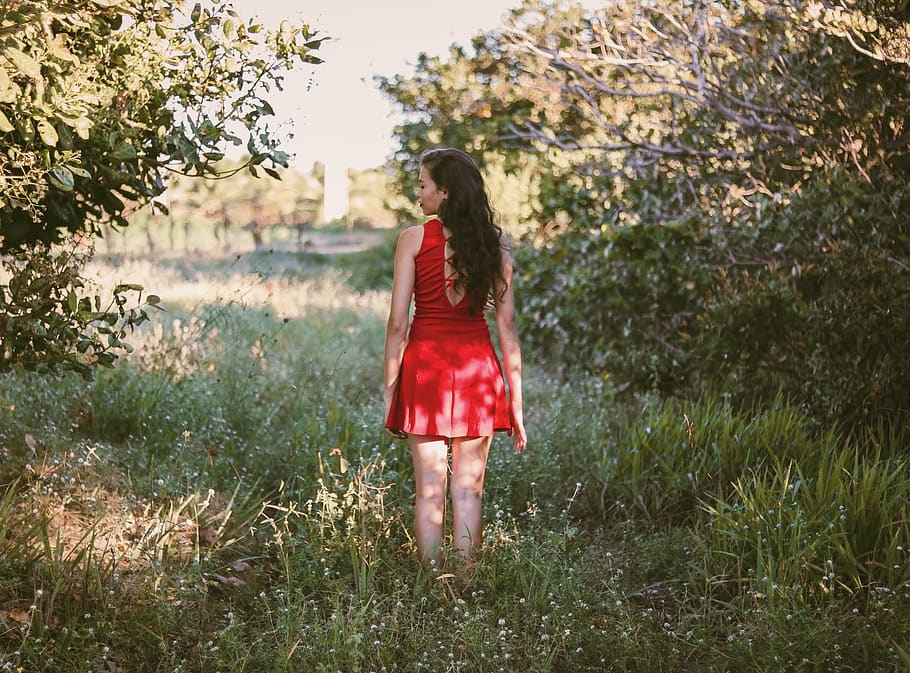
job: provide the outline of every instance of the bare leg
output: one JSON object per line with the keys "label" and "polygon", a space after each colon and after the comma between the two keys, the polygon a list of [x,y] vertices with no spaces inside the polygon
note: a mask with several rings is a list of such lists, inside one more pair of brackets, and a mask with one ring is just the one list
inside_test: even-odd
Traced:
{"label": "bare leg", "polygon": [[473,558],[474,552],[480,548],[482,540],[482,499],[485,469],[492,436],[471,438],[454,438],[452,445],[452,476],[451,491],[453,506],[454,547],[461,558],[468,562]]}
{"label": "bare leg", "polygon": [[448,449],[446,440],[441,438],[415,435],[409,435],[408,440],[412,456],[415,478],[416,496],[414,525],[419,558],[426,567],[434,560],[438,567],[441,561],[440,553],[443,539],[448,458]]}

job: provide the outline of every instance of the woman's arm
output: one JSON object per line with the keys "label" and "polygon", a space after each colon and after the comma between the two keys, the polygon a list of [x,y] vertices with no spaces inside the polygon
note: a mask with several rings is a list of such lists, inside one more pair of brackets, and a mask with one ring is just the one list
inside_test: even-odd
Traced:
{"label": "woman's arm", "polygon": [[393,283],[384,354],[384,404],[385,412],[383,424],[387,418],[393,394],[398,382],[399,371],[406,342],[410,304],[414,289],[415,275],[415,259],[423,240],[423,226],[415,226],[405,229],[399,236],[395,253]]}
{"label": "woman's arm", "polygon": [[513,280],[513,269],[511,255],[507,249],[503,248],[502,255],[502,264],[504,288],[497,293],[495,305],[496,313],[496,322],[510,398],[510,404],[514,425],[514,448],[516,452],[522,451],[528,442],[523,420],[522,375],[521,349],[515,321],[515,310]]}

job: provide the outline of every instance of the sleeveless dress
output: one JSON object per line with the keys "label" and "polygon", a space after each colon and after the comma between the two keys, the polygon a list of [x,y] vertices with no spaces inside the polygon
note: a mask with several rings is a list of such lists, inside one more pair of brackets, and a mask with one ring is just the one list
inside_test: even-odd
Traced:
{"label": "sleeveless dress", "polygon": [[492,344],[488,325],[482,311],[472,314],[469,310],[469,300],[466,296],[453,306],[446,293],[447,284],[454,282],[445,276],[445,238],[441,220],[433,219],[424,224],[423,240],[415,260],[416,266],[414,293],[415,309],[400,369],[399,378],[385,427],[411,434],[447,437],[471,437],[491,435],[496,431],[513,432],[501,365]]}

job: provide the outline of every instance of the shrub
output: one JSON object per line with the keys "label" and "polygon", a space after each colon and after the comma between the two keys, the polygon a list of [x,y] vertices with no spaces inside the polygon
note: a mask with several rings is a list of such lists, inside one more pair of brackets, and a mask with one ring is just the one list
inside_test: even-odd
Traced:
{"label": "shrub", "polygon": [[615,437],[603,446],[594,479],[601,489],[601,506],[606,514],[617,507],[635,509],[654,521],[691,521],[699,515],[699,501],[706,499],[724,499],[732,495],[731,484],[747,473],[760,472],[779,462],[797,461],[811,470],[834,443],[832,433],[813,438],[806,418],[796,407],[786,405],[779,397],[768,409],[736,412],[725,399],[707,395],[696,401],[646,399],[639,415],[623,414],[614,426]]}
{"label": "shrub", "polygon": [[731,580],[772,600],[784,596],[826,598],[840,589],[852,594],[869,590],[900,591],[910,580],[910,469],[904,460],[864,456],[847,446],[823,454],[817,466],[803,466],[798,460],[778,461],[767,469],[744,474],[733,483],[734,493],[725,501],[717,499],[704,507],[711,517],[704,542],[711,565],[718,579]]}
{"label": "shrub", "polygon": [[[157,306],[158,298],[151,294],[142,302],[142,286],[134,284],[120,284],[114,287],[110,299],[104,301],[99,294],[89,295],[86,282],[80,275],[92,249],[77,239],[70,242],[70,247],[52,247],[39,244],[6,256],[2,262],[8,278],[0,287],[0,372],[18,366],[30,371],[47,372],[57,370],[76,371],[88,378],[96,365],[111,367],[118,356],[132,349],[126,341],[128,333],[148,318],[144,306]],[[130,293],[138,293],[137,303],[133,308],[126,307]]]}

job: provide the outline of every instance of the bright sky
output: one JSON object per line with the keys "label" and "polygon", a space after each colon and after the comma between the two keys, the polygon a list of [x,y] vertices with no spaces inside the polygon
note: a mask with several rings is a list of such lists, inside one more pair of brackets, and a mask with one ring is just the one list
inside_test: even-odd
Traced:
{"label": "bright sky", "polygon": [[[286,149],[296,155],[295,166],[307,171],[315,159],[324,162],[329,170],[335,167],[370,168],[383,164],[393,150],[392,134],[396,111],[378,90],[372,76],[411,72],[419,52],[435,55],[444,54],[453,41],[465,45],[478,32],[498,26],[508,10],[520,4],[520,0],[308,0],[300,4],[276,0],[233,0],[234,7],[243,17],[258,16],[266,25],[275,26],[284,18],[298,18],[333,39],[321,46],[317,54],[326,61],[310,70],[302,69],[285,79],[285,90],[269,100],[281,120],[293,119],[293,138]],[[307,90],[311,78],[314,84]]]}

